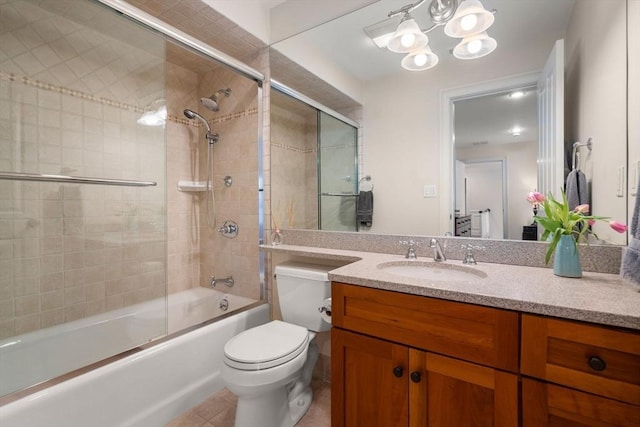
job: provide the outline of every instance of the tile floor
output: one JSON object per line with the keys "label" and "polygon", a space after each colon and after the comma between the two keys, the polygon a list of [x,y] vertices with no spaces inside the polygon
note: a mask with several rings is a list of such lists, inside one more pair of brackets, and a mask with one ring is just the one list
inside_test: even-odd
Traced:
{"label": "tile floor", "polygon": [[[226,389],[224,389],[212,396],[199,405],[176,418],[164,427],[233,427],[235,418],[236,398],[233,394]],[[295,427],[330,427],[330,403],[331,399],[330,390],[330,384],[319,379],[312,380],[312,387],[314,394],[314,398],[311,406],[305,415]]]}

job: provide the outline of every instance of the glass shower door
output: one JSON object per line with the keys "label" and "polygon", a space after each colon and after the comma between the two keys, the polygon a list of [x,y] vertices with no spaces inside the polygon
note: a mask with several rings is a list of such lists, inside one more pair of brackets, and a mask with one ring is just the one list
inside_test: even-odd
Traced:
{"label": "glass shower door", "polygon": [[357,158],[357,129],[346,123],[319,110],[318,115],[318,175],[319,197],[319,226],[320,230],[345,231],[357,231],[356,216],[356,199],[358,183]]}

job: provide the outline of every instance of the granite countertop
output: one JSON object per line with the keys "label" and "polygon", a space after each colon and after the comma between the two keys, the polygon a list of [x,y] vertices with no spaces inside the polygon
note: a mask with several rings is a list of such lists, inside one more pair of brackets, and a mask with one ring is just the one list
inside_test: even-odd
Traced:
{"label": "granite countertop", "polygon": [[[562,318],[640,330],[640,291],[629,282],[614,274],[584,272],[581,279],[557,277],[550,268],[529,267],[490,263],[479,263],[470,267],[485,277],[471,275],[466,279],[451,282],[401,276],[378,268],[379,264],[390,262],[412,263],[401,255],[386,254],[302,246],[284,245],[274,246],[264,245],[260,248],[266,251],[328,260],[343,261],[347,264],[329,272],[329,280],[373,288],[507,309]],[[454,268],[464,265],[460,260],[449,260],[443,263]],[[430,257],[419,257],[417,262],[433,262]]]}

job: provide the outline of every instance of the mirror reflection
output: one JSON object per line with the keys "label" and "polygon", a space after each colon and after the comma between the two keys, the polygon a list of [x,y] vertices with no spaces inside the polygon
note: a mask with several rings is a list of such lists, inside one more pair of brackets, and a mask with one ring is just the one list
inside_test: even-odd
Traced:
{"label": "mirror reflection", "polygon": [[[469,165],[469,173],[485,162],[502,170],[502,206],[493,207],[467,199],[467,210],[491,210],[489,238],[523,239],[534,214],[525,199],[527,192],[536,189],[558,193],[570,168],[571,144],[593,138],[593,149],[581,151],[581,165],[589,184],[593,214],[626,219],[627,194],[624,190],[626,159],[626,0],[486,0],[481,3],[495,18],[486,34],[497,42],[494,50],[476,60],[462,59],[451,52],[465,39],[447,36],[444,24],[428,32],[429,48],[439,57],[436,65],[424,71],[411,71],[401,64],[406,55],[378,47],[371,36],[372,27],[396,28],[406,14],[386,18],[390,12],[401,10],[407,1],[383,0],[273,45],[272,77],[359,122],[359,178],[369,174],[376,195],[371,226],[360,228],[361,232],[436,235],[455,231],[457,195],[456,161]],[[497,118],[473,113],[465,120],[464,110],[467,102],[480,104],[495,95],[513,90],[518,81],[531,88],[536,110],[544,109],[547,115],[538,117],[544,128],[536,129],[535,123],[498,123]],[[554,109],[543,108],[536,93],[547,77],[543,72],[553,56],[565,64],[557,66],[564,74],[555,84]],[[513,127],[521,127],[519,145],[524,150],[518,154],[498,151],[508,145],[482,136],[484,125],[499,125],[502,139],[514,138]],[[409,13],[422,30],[433,25],[429,1]],[[596,231],[600,238],[614,244],[626,244],[626,237],[608,230],[606,226]],[[273,165],[272,172],[286,175],[289,165]],[[471,120],[466,136],[455,127]],[[548,165],[544,173],[532,172],[532,166]],[[517,162],[514,155],[527,160],[526,166]],[[560,39],[563,51],[554,50]],[[486,185],[472,192],[476,197]],[[540,140],[546,141],[544,150],[539,147]],[[481,105],[479,111],[490,111]]]}

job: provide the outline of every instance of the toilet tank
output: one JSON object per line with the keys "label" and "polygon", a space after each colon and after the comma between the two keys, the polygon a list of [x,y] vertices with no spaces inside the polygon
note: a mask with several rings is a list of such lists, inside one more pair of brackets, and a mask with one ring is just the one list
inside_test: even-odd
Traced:
{"label": "toilet tank", "polygon": [[304,327],[311,331],[320,332],[329,330],[331,325],[322,319],[318,310],[322,305],[324,300],[331,296],[330,283],[327,272],[338,267],[333,266],[321,265],[291,261],[280,264],[274,270],[277,283],[277,294],[282,315],[284,321]]}

